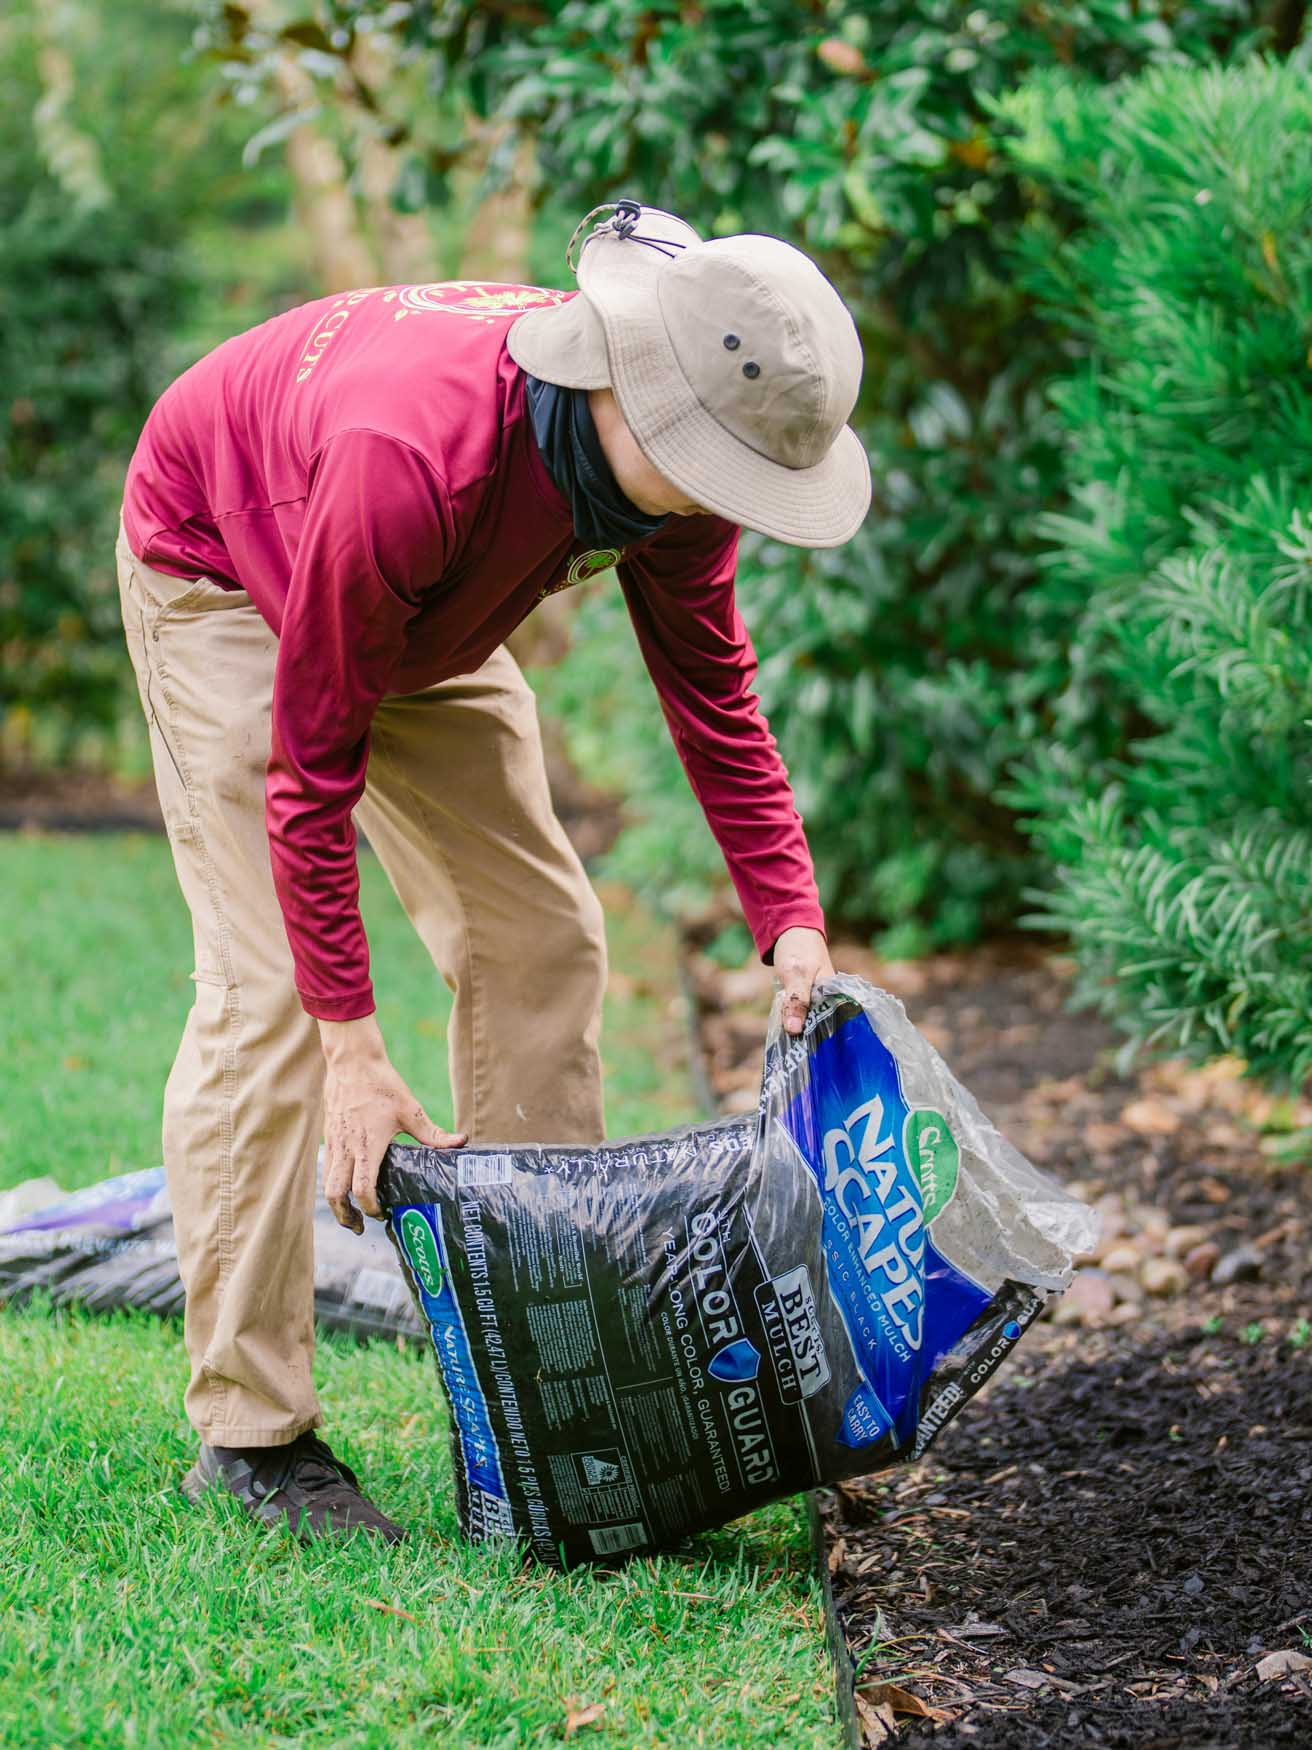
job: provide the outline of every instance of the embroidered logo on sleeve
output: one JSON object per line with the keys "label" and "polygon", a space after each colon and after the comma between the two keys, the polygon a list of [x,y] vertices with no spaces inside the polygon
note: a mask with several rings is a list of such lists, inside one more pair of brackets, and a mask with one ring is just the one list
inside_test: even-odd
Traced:
{"label": "embroidered logo on sleeve", "polygon": [[617,565],[623,557],[623,549],[603,548],[588,551],[576,556],[571,563],[565,576],[542,590],[537,598],[540,602],[548,597],[587,580]]}

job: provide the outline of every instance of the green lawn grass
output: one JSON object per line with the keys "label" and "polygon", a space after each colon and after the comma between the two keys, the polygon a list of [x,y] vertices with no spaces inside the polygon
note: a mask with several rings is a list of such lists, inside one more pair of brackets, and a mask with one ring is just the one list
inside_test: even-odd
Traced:
{"label": "green lawn grass", "polygon": [[[75,1188],[111,1173],[159,1164],[162,1090],[192,996],[190,928],[164,840],[146,835],[36,836],[0,838],[0,892],[5,897],[0,952],[0,1190],[40,1173]],[[612,1136],[669,1126],[696,1116],[686,1070],[683,1027],[673,1013],[678,987],[670,941],[622,890],[607,890],[609,939],[614,972],[605,1023],[607,1117]],[[450,1121],[445,1039],[450,996],[408,923],[376,860],[366,855],[361,866],[362,904],[371,944],[380,1022],[394,1061],[437,1122]]]}
{"label": "green lawn grass", "polygon": [[[826,1746],[837,1742],[821,1617],[800,1506],[780,1505],[668,1555],[613,1571],[554,1575],[457,1544],[445,1425],[431,1357],[417,1349],[324,1340],[316,1367],[330,1435],[386,1507],[413,1528],[410,1542],[393,1550],[366,1539],[302,1549],[280,1532],[257,1529],[223,1501],[191,1510],[174,1487],[193,1447],[179,1404],[186,1365],[177,1329],[134,1314],[97,1318],[36,1307],[0,1315],[0,1745],[129,1746],[256,1745],[494,1747],[562,1742],[571,1710],[603,1709],[570,1738],[581,1745]],[[73,1185],[158,1160],[159,1094],[189,995],[187,925],[161,841],[121,838],[0,840],[0,881],[6,900],[0,975],[0,1188],[41,1172]],[[640,911],[609,894],[613,987],[605,1044],[612,1134],[691,1117],[668,941]],[[362,873],[383,1027],[398,1064],[436,1115],[444,1109],[446,997],[371,860]]]}

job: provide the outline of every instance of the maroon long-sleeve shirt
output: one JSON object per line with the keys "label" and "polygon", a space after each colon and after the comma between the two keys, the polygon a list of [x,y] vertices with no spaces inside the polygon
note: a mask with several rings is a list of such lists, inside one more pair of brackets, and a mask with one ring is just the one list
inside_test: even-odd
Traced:
{"label": "maroon long-sleeve shirt", "polygon": [[[527,415],[523,374],[504,348],[507,329],[521,311],[568,295],[534,288],[460,283],[374,288],[317,299],[224,342],[175,381],[153,408],[125,480],[124,519],[129,547],[154,568],[245,589],[278,638],[266,810],[272,867],[303,1003],[310,1015],[337,1021],[373,1010],[351,815],[365,784],[370,720],[380,699],[476,670],[543,597],[597,565],[574,537],[570,511],[545,470]],[[761,953],[790,925],[824,928],[808,848],[783,765],[753,693],[756,660],[734,600],[738,528],[715,517],[677,518],[624,553],[617,570],[638,638],[684,767],[721,847]]]}

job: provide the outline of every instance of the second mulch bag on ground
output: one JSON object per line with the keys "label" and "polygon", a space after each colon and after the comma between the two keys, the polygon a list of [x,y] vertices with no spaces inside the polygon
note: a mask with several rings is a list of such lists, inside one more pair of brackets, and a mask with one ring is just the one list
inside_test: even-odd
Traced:
{"label": "second mulch bag on ground", "polygon": [[1093,1214],[1033,1168],[993,1127],[890,995],[845,975],[821,985],[802,1038],[790,1039],[772,1015],[758,1118],[720,1121],[605,1146],[448,1151],[393,1145],[382,1177],[391,1233],[428,1325],[451,1409],[461,1529],[473,1540],[512,1535],[553,1566],[663,1546],[779,1497],[916,1457],[1008,1353],[1094,1238]]}

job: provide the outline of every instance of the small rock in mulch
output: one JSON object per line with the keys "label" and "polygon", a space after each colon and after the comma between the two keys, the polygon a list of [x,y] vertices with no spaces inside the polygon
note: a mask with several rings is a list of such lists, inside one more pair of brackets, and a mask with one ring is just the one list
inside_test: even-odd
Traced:
{"label": "small rock in mulch", "polygon": [[1261,1275],[1264,1261],[1262,1252],[1254,1245],[1241,1245],[1220,1258],[1211,1272],[1211,1282],[1217,1286],[1227,1286],[1236,1282],[1255,1280]]}
{"label": "small rock in mulch", "polygon": [[1163,1257],[1145,1259],[1140,1272],[1140,1281],[1148,1294],[1159,1297],[1169,1297],[1183,1292],[1188,1285],[1189,1278],[1182,1265],[1170,1258]]}
{"label": "small rock in mulch", "polygon": [[1105,1320],[1112,1312],[1117,1299],[1110,1277],[1103,1271],[1096,1269],[1083,1269],[1076,1273],[1069,1290],[1055,1309],[1054,1318],[1058,1324],[1096,1323]]}

